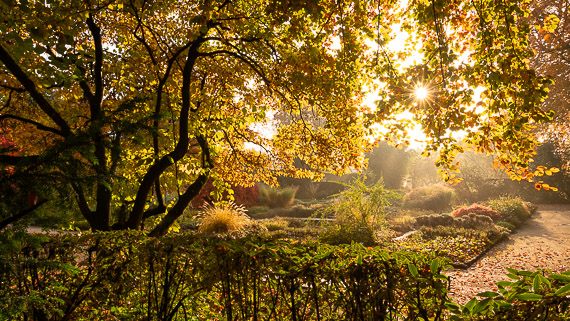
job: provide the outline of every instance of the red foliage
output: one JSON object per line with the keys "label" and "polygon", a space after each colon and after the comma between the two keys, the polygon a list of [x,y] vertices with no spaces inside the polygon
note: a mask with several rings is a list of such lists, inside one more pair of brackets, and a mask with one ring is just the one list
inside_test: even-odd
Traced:
{"label": "red foliage", "polygon": [[500,214],[496,211],[488,207],[483,206],[476,203],[474,204],[473,204],[468,207],[463,207],[456,210],[452,212],[452,216],[456,218],[468,215],[471,213],[473,213],[477,215],[483,215],[487,216],[491,218],[495,221],[500,219],[501,218]]}
{"label": "red foliage", "polygon": [[[255,186],[249,187],[235,186],[231,188],[234,190],[234,203],[238,205],[242,205],[246,207],[250,207],[258,205],[258,200],[259,190],[256,184]],[[204,186],[199,194],[192,201],[192,205],[194,208],[198,208],[204,205],[207,201],[212,200],[210,194],[216,188],[212,185],[213,180],[209,179],[205,186]],[[223,198],[227,200],[227,194],[224,194]]]}

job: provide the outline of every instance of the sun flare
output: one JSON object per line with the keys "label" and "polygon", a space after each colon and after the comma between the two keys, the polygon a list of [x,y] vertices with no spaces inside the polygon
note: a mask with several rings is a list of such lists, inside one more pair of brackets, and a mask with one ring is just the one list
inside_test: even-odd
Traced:
{"label": "sun flare", "polygon": [[423,100],[427,99],[429,95],[429,91],[424,86],[420,85],[415,88],[414,95],[417,100]]}

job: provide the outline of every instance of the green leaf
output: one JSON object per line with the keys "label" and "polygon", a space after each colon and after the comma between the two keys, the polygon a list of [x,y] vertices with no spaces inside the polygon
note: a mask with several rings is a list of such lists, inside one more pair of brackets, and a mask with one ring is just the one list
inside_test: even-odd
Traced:
{"label": "green leaf", "polygon": [[570,292],[570,284],[568,284],[563,287],[559,289],[555,292],[555,295],[560,295],[564,294],[568,292]]}
{"label": "green leaf", "polygon": [[533,282],[533,288],[534,292],[536,292],[540,290],[541,288],[540,280],[538,276],[538,275],[534,277]]}
{"label": "green leaf", "polygon": [[548,276],[550,279],[554,279],[554,280],[563,282],[567,283],[570,282],[570,277],[569,277],[565,275],[556,274],[552,274]]}
{"label": "green leaf", "polygon": [[492,301],[492,299],[491,298],[487,298],[477,303],[474,307],[472,311],[472,314],[478,314],[484,310]]}
{"label": "green leaf", "polygon": [[473,298],[466,304],[465,305],[463,310],[464,314],[466,312],[472,313],[470,312],[472,311],[474,306],[478,303],[478,300],[474,298]]}
{"label": "green leaf", "polygon": [[512,285],[513,283],[514,282],[506,281],[498,281],[500,282],[496,282],[495,284],[500,287],[507,287]]}
{"label": "green leaf", "polygon": [[525,301],[537,301],[542,299],[543,297],[543,296],[538,294],[532,293],[523,293],[525,294],[520,294],[516,296],[517,299]]}
{"label": "green leaf", "polygon": [[508,268],[507,266],[506,270],[512,274],[516,275],[518,274],[518,270],[512,268]]}
{"label": "green leaf", "polygon": [[408,268],[410,272],[414,277],[418,277],[419,275],[418,271],[415,265],[411,264],[408,264]]}
{"label": "green leaf", "polygon": [[489,291],[485,292],[484,292],[477,294],[477,296],[487,298],[491,298],[499,296],[499,294],[495,292]]}
{"label": "green leaf", "polygon": [[430,269],[432,274],[436,274],[438,273],[439,261],[437,258],[433,260],[432,261],[430,265]]}
{"label": "green leaf", "polygon": [[527,276],[531,276],[535,273],[537,272],[523,271],[518,271],[518,275]]}
{"label": "green leaf", "polygon": [[539,274],[537,275],[541,282],[541,283],[545,285],[549,288],[551,288],[551,284],[549,280],[541,274]]}

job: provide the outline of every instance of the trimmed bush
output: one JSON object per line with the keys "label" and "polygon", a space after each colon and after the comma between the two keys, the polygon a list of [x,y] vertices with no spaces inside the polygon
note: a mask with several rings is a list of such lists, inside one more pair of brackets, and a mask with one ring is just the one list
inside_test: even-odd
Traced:
{"label": "trimmed bush", "polygon": [[408,209],[413,208],[433,211],[436,212],[443,212],[451,209],[452,203],[455,198],[455,191],[447,185],[438,184],[436,185],[431,185],[417,188],[408,193],[404,197],[403,207]]}
{"label": "trimmed bush", "polygon": [[361,225],[326,225],[324,232],[319,233],[319,241],[327,244],[336,245],[358,243],[367,246],[373,246],[378,244],[375,235],[375,230],[369,225],[363,224]]}
{"label": "trimmed bush", "polygon": [[451,226],[454,224],[454,220],[452,216],[445,214],[432,214],[430,215],[423,215],[416,218],[416,225],[421,226],[427,226],[431,227],[442,226]]}
{"label": "trimmed bush", "polygon": [[72,320],[261,320],[432,320],[445,313],[445,305],[448,300],[448,278],[442,273],[448,266],[446,260],[436,258],[432,255],[417,255],[413,253],[393,253],[377,248],[366,248],[358,244],[337,247],[311,242],[286,242],[257,237],[237,239],[203,238],[186,234],[158,239],[147,238],[143,233],[130,231],[125,233],[99,233],[79,237],[67,235],[42,244],[32,251],[11,253],[0,257],[0,320],[38,320],[47,319]]}
{"label": "trimmed bush", "polygon": [[[448,291],[450,279],[442,272],[449,268],[448,261],[430,254],[419,254],[407,252],[391,252],[381,248],[367,248],[357,244],[334,246],[312,242],[289,242],[254,236],[237,239],[178,234],[157,239],[148,237],[139,230],[78,235],[53,235],[48,238],[35,239],[23,234],[24,241],[16,241],[13,234],[0,233],[0,305],[0,320],[286,320],[568,320],[570,316],[570,272],[554,274],[543,271],[530,272],[508,269],[510,281],[497,282],[500,291],[480,293],[481,301],[475,299],[463,306],[451,302]],[[448,239],[441,239],[440,244],[449,244]],[[466,240],[456,239],[461,245]]]}
{"label": "trimmed bush", "polygon": [[475,203],[467,207],[462,207],[452,212],[452,216],[455,218],[459,218],[471,214],[487,216],[491,218],[494,221],[501,219],[501,215],[497,211],[479,204]]}

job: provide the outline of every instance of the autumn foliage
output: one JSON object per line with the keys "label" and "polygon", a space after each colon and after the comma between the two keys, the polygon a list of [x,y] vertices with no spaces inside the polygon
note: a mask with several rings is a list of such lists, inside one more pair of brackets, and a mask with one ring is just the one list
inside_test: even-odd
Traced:
{"label": "autumn foliage", "polygon": [[475,203],[467,207],[462,207],[453,211],[451,215],[455,218],[466,216],[472,213],[478,215],[487,216],[494,220],[492,221],[497,221],[501,219],[501,215],[496,211],[488,207],[480,205]]}

